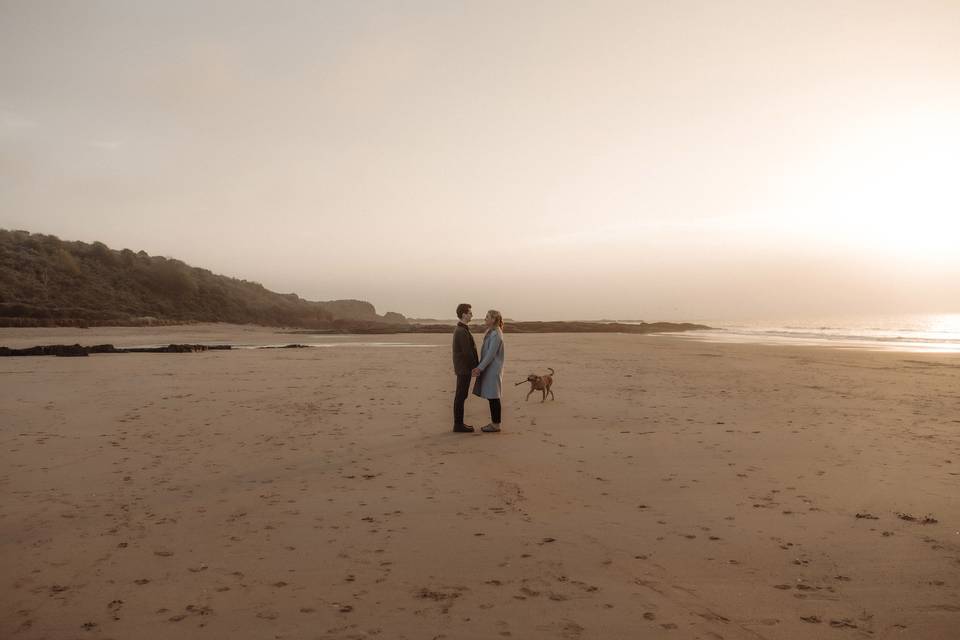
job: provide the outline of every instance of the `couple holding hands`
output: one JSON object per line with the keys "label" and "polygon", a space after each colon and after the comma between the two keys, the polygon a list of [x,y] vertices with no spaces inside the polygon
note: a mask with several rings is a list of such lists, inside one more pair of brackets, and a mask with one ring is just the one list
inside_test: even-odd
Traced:
{"label": "couple holding hands", "polygon": [[462,303],[457,306],[458,323],[453,334],[453,361],[457,382],[454,404],[454,422],[453,431],[459,433],[470,433],[476,431],[473,427],[464,423],[464,404],[467,397],[471,378],[477,378],[473,391],[475,395],[489,400],[491,422],[480,429],[484,432],[499,432],[501,428],[501,404],[500,400],[504,359],[503,323],[502,314],[496,310],[488,310],[485,319],[485,332],[479,358],[473,337],[468,326],[473,316],[470,304]]}

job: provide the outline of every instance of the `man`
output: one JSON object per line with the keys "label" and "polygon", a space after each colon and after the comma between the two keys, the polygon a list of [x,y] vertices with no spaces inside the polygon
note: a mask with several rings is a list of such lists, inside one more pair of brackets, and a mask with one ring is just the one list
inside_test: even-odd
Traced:
{"label": "man", "polygon": [[467,433],[474,432],[474,428],[464,423],[464,404],[468,394],[473,370],[479,363],[476,346],[468,325],[472,318],[472,305],[464,303],[457,305],[456,311],[459,321],[453,333],[453,364],[457,379],[457,383],[454,404],[454,424],[453,431],[459,433]]}

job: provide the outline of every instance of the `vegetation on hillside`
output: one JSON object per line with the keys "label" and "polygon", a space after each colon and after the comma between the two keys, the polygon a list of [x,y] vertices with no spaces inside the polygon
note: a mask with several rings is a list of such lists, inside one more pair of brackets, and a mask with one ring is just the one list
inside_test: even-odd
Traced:
{"label": "vegetation on hillside", "polygon": [[[313,302],[301,299],[295,294],[280,294],[268,290],[258,283],[217,275],[206,269],[192,267],[178,260],[125,249],[114,250],[99,242],[92,243],[63,241],[55,236],[0,229],[0,326],[111,325],[168,324],[187,322],[222,322],[322,329],[334,327],[342,320],[384,321],[371,304],[360,301]],[[389,320],[402,321],[400,314],[389,314]]]}

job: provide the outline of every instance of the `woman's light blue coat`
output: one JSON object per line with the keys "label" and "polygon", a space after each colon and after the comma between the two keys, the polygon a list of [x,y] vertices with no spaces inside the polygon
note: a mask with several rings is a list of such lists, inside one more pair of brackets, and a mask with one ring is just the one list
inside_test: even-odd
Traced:
{"label": "woman's light blue coat", "polygon": [[481,372],[475,384],[473,394],[488,399],[500,398],[501,394],[502,380],[505,351],[502,332],[498,329],[494,329],[485,334],[481,349],[479,368]]}

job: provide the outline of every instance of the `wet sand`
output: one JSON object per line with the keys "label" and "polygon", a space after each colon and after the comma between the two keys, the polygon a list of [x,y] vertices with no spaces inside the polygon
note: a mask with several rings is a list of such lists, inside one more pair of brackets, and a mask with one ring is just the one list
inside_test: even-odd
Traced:
{"label": "wet sand", "polygon": [[[508,335],[503,434],[460,435],[449,432],[453,384],[447,335],[390,336],[382,339],[437,347],[369,347],[0,359],[0,581],[2,638],[688,638],[692,639],[955,638],[960,612],[960,357],[691,342],[663,335]],[[139,344],[217,340],[296,342],[264,329],[208,326],[179,328],[0,330],[0,345],[15,347],[61,342]],[[512,383],[549,366],[556,370],[555,400],[543,403]],[[487,421],[486,403],[472,396],[467,403],[467,421],[479,427]],[[352,336],[343,340],[369,344],[371,336]]]}

